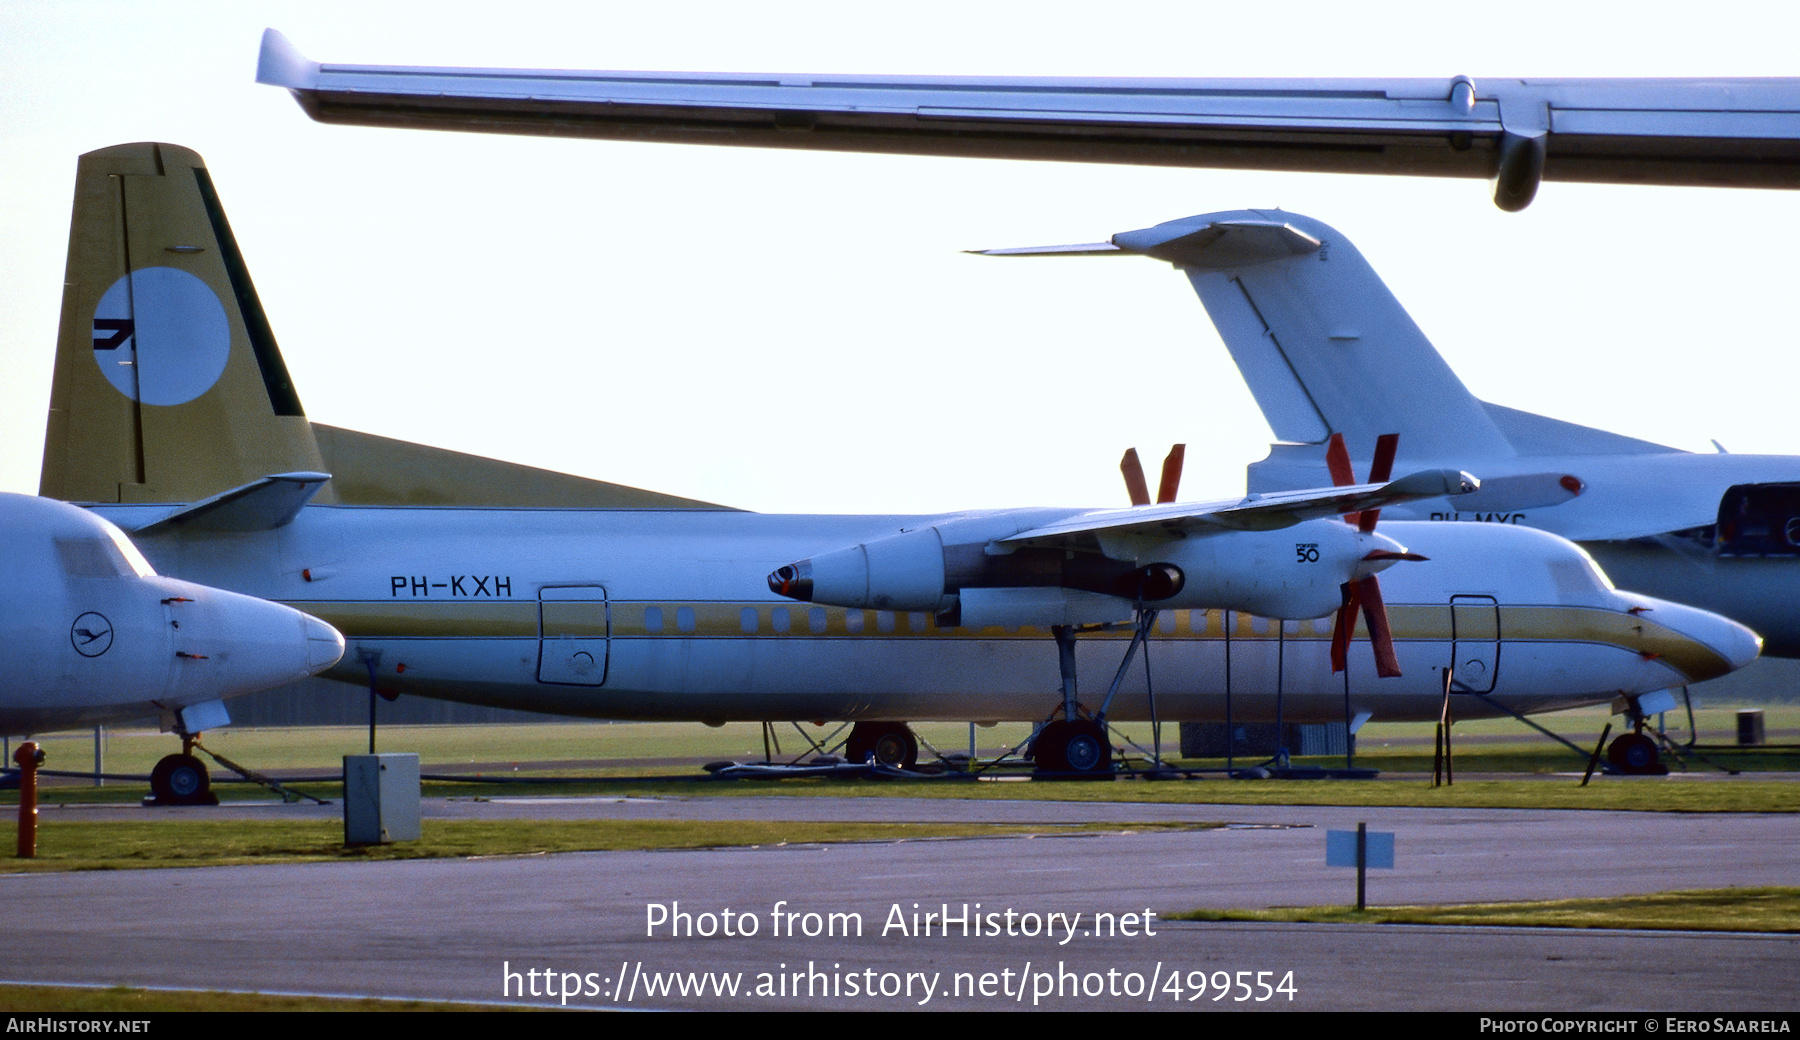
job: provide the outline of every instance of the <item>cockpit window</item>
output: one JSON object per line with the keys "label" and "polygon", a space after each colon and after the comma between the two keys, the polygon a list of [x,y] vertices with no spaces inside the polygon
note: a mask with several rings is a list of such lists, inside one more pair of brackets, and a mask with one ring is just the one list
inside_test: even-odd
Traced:
{"label": "cockpit window", "polygon": [[106,529],[113,545],[121,555],[132,572],[141,577],[153,577],[156,573],[153,567],[124,533],[108,522]]}
{"label": "cockpit window", "polygon": [[100,535],[57,537],[54,542],[64,573],[74,577],[123,577],[133,575],[144,577],[154,576],[155,571],[134,544],[116,527],[106,524],[104,537]]}
{"label": "cockpit window", "polygon": [[1552,581],[1563,596],[1579,600],[1614,591],[1614,585],[1588,553],[1578,551],[1550,559],[1547,564]]}

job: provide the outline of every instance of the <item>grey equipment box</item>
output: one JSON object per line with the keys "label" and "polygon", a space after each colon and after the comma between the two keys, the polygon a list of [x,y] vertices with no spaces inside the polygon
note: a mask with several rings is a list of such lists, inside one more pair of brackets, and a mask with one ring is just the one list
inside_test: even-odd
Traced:
{"label": "grey equipment box", "polygon": [[419,757],[415,753],[344,755],[344,824],[346,845],[362,845],[417,840],[421,837],[421,794]]}

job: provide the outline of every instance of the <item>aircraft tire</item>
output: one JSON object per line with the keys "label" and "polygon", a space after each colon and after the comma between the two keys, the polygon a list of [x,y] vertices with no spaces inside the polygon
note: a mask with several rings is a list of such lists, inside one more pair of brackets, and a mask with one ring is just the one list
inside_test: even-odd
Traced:
{"label": "aircraft tire", "polygon": [[873,754],[875,764],[894,768],[911,769],[917,764],[918,752],[917,740],[906,723],[856,723],[846,744],[846,759],[853,764],[862,764]]}
{"label": "aircraft tire", "polygon": [[1659,749],[1651,738],[1640,733],[1627,733],[1615,738],[1609,746],[1607,755],[1609,763],[1621,772],[1634,775],[1656,774],[1662,772]]}
{"label": "aircraft tire", "polygon": [[1081,720],[1073,723],[1064,744],[1062,757],[1070,771],[1081,773],[1103,773],[1111,770],[1111,746],[1106,734],[1099,725],[1090,721]]}
{"label": "aircraft tire", "polygon": [[1111,748],[1105,733],[1098,724],[1087,720],[1056,720],[1046,724],[1033,742],[1032,748],[1037,772],[1104,775],[1111,770]]}
{"label": "aircraft tire", "polygon": [[151,778],[152,794],[159,803],[183,805],[210,804],[214,801],[210,794],[210,777],[205,765],[193,756],[185,754],[171,754],[159,760],[153,770]]}

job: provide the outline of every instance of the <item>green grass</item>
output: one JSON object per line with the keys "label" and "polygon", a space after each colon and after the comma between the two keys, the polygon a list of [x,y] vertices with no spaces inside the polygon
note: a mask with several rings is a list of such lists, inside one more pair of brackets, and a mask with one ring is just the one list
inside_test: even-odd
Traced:
{"label": "green grass", "polygon": [[[1034,782],[1023,778],[999,782],[960,780],[892,781],[843,781],[823,779],[715,781],[703,778],[671,780],[593,779],[551,784],[424,782],[424,798],[530,797],[784,797],[939,798],[976,800],[1227,805],[1287,805],[1606,810],[1619,811],[1800,813],[1800,782],[1733,777],[1687,781],[1678,779],[1598,777],[1583,789],[1577,776],[1537,779],[1472,779],[1462,770],[1454,786],[1434,788],[1424,779],[1349,781],[1297,780],[1231,781],[1218,777],[1189,781],[1152,781],[1137,779],[1083,783]],[[148,794],[147,787],[55,788],[43,792],[43,804],[135,803]],[[223,799],[269,799],[268,792],[244,784],[217,787]],[[335,802],[341,798],[340,783],[299,785],[307,792]],[[7,792],[0,805],[16,804],[16,792]]]}
{"label": "green grass", "polygon": [[[561,723],[484,726],[394,726],[380,730],[381,749],[417,751],[427,769],[479,764],[483,781],[573,776],[583,779],[568,785],[426,782],[428,797],[520,794],[813,795],[1247,804],[1301,804],[1708,811],[1800,812],[1800,784],[1735,777],[1695,764],[1689,781],[1601,777],[1584,790],[1567,773],[1579,772],[1585,761],[1509,719],[1459,722],[1455,788],[1433,791],[1416,775],[1430,772],[1432,725],[1425,723],[1371,723],[1362,733],[1357,763],[1384,772],[1375,782],[1247,782],[1054,784],[929,782],[891,783],[805,781],[651,782],[650,777],[703,777],[695,763],[718,759],[756,760],[763,753],[760,727],[745,722],[712,729],[687,723]],[[366,731],[355,727],[225,729],[207,734],[206,745],[253,768],[336,775],[343,755],[366,750]],[[143,774],[175,744],[166,734],[121,731],[108,734],[107,770]],[[116,781],[98,789],[82,781],[46,780],[44,802],[133,802],[148,794],[143,784]],[[91,735],[69,734],[47,740],[50,767],[87,768],[92,764]],[[1610,716],[1600,709],[1550,716],[1549,725],[1582,740],[1593,740]],[[1715,757],[1737,768],[1800,768],[1800,753],[1726,751]],[[916,727],[924,739],[945,750],[967,750],[966,724],[927,724]],[[1030,731],[1023,723],[976,729],[983,753],[1015,744]],[[1702,740],[1727,740],[1734,724],[1731,708],[1710,708],[1699,713]],[[1766,708],[1771,739],[1800,726],[1800,705]],[[268,798],[261,788],[229,782],[225,770],[215,768],[216,790],[224,799]],[[339,784],[302,782],[296,788],[327,799],[339,798]],[[1148,744],[1148,726],[1127,723],[1121,731]],[[784,726],[783,748],[792,756],[799,739],[791,726]],[[803,730],[821,740],[835,728],[806,726]],[[1537,773],[1541,780],[1520,781],[1488,777]],[[1333,766],[1339,759],[1296,759],[1297,763]],[[0,805],[16,803],[16,792],[0,790]],[[1216,768],[1221,760],[1186,764]]]}
{"label": "green grass", "polygon": [[1276,908],[1267,910],[1203,909],[1162,916],[1174,920],[1414,924],[1439,925],[1726,931],[1800,933],[1800,888],[1750,888],[1680,891],[1613,898],[1426,906],[1371,907],[1361,912],[1349,907]]}
{"label": "green grass", "polygon": [[[687,723],[557,722],[484,726],[389,726],[379,729],[379,750],[418,752],[426,766],[485,766],[488,773],[530,772],[534,767],[622,775],[692,770],[691,761],[760,759],[764,749],[759,725],[737,722],[714,728]],[[335,773],[343,756],[367,751],[367,731],[359,727],[226,728],[206,734],[206,746],[256,769]],[[1536,772],[1580,769],[1580,757],[1508,718],[1457,722],[1457,759],[1466,771]],[[1371,722],[1359,736],[1357,757],[1364,764],[1389,771],[1430,771],[1433,724]],[[109,773],[147,775],[157,759],[177,749],[173,737],[145,730],[114,730],[107,733],[105,760]],[[48,768],[88,771],[93,766],[92,734],[76,732],[39,738],[49,757]],[[1539,720],[1582,746],[1590,746],[1611,716],[1599,708],[1542,716]],[[1735,737],[1734,709],[1720,707],[1697,711],[1702,743],[1729,744]],[[914,728],[924,740],[946,752],[968,751],[968,728],[965,724],[925,723]],[[1772,706],[1764,709],[1770,740],[1800,743],[1800,706]],[[975,730],[983,754],[1023,742],[1030,729],[1025,723],[1007,723]],[[776,726],[783,757],[792,758],[807,748],[794,726]],[[1800,768],[1800,754],[1764,752],[1725,754],[1765,756],[1769,767]],[[1149,726],[1127,722],[1120,730],[1149,747]],[[821,741],[837,728],[805,725],[800,730]],[[1163,730],[1171,753],[1177,743],[1175,725]],[[633,760],[667,760],[659,765],[624,765]]]}
{"label": "green grass", "polygon": [[[563,852],[761,846],[821,843],[868,842],[1200,828],[1206,824],[1048,825],[642,820],[602,821],[424,821],[421,840],[373,846],[344,847],[342,826],[336,822],[166,819],[153,821],[44,821],[39,824],[37,858],[0,860],[0,871],[29,872],[528,855]],[[16,846],[16,827],[8,825],[0,837],[8,851]]]}

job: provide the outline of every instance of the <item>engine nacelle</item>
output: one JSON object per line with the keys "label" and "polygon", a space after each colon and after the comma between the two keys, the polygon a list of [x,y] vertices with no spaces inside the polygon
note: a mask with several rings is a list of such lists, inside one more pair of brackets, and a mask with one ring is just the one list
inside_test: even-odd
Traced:
{"label": "engine nacelle", "polygon": [[904,532],[823,554],[778,569],[767,578],[771,591],[794,599],[855,609],[943,612],[956,606],[962,589],[1006,589],[1061,588],[1171,608],[1225,608],[1289,620],[1325,616],[1341,606],[1343,584],[1383,570],[1406,551],[1397,543],[1381,534],[1364,533],[1338,520],[1316,520],[1273,531],[1221,531],[1186,537],[1153,534],[1096,535],[1104,554],[1043,547],[991,552],[992,542],[1044,520],[1021,511],[996,524],[997,517],[945,523]]}
{"label": "engine nacelle", "polygon": [[1383,570],[1406,552],[1401,545],[1378,533],[1364,533],[1336,519],[1310,521],[1274,531],[1237,531],[1136,546],[1108,546],[1110,556],[1129,550],[1143,560],[1174,565],[1187,575],[1185,586],[1162,607],[1231,609],[1272,618],[1295,619],[1322,617],[1340,608],[1343,584]]}
{"label": "engine nacelle", "polygon": [[[936,524],[883,537],[784,566],[769,575],[768,584],[773,592],[798,600],[856,609],[942,612],[955,604],[957,588],[966,582],[987,585],[1049,585],[1057,581],[1039,577],[1028,580],[1001,580],[985,574],[970,576],[971,562],[984,560],[983,545],[1070,515],[1073,510],[1021,509],[998,513],[956,516]],[[946,558],[955,558],[957,573],[952,575]]]}
{"label": "engine nacelle", "polygon": [[769,576],[771,590],[798,600],[849,608],[939,612],[954,603],[954,596],[946,592],[944,546],[937,527],[928,527],[833,551],[781,568]]}

